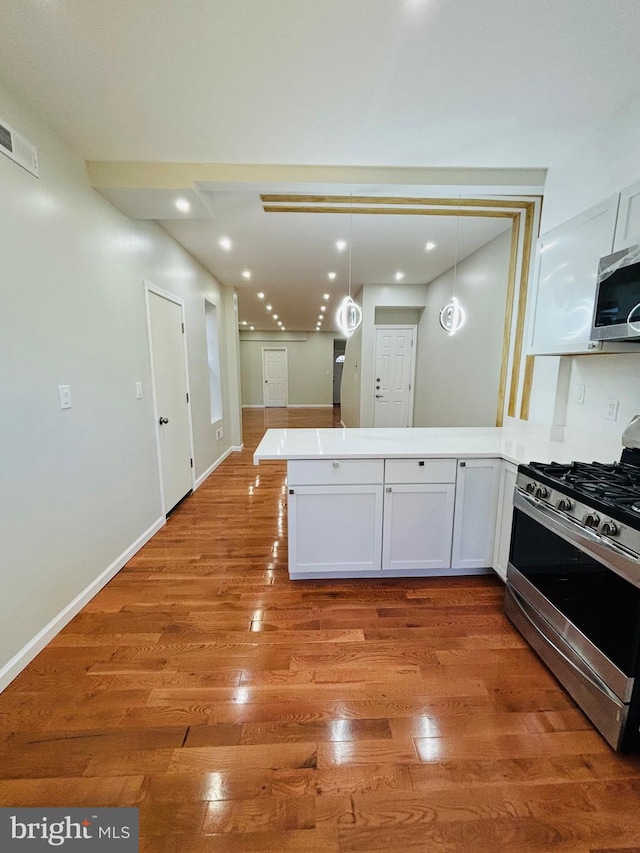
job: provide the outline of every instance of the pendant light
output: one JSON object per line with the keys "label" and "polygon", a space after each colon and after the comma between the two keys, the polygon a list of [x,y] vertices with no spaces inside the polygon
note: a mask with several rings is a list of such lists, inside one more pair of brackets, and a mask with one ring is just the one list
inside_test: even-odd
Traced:
{"label": "pendant light", "polygon": [[459,243],[459,232],[460,216],[461,196],[459,196],[459,201],[456,225],[455,255],[453,273],[453,278],[452,295],[450,300],[441,310],[439,316],[439,322],[441,327],[449,336],[453,336],[458,331],[462,328],[466,320],[466,314],[456,295],[457,271],[457,267]]}
{"label": "pendant light", "polygon": [[352,298],[351,293],[352,267],[352,228],[353,206],[353,196],[351,193],[351,198],[349,228],[349,255],[348,278],[348,294],[341,303],[336,316],[338,326],[341,332],[348,338],[356,331],[361,324],[362,320],[362,310]]}

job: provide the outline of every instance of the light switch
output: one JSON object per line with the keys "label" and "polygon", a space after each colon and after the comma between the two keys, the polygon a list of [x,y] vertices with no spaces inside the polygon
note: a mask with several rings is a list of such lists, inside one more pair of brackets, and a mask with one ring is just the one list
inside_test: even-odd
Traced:
{"label": "light switch", "polygon": [[142,387],[142,383],[138,381],[135,383],[136,387],[136,399],[141,399],[143,395]]}
{"label": "light switch", "polygon": [[60,402],[60,409],[68,409],[72,407],[70,387],[69,385],[62,385],[58,386]]}

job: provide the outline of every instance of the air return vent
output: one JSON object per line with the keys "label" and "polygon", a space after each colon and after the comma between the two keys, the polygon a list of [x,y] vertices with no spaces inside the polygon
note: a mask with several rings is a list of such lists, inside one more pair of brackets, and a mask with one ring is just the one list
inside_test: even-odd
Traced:
{"label": "air return vent", "polygon": [[0,152],[4,154],[35,176],[39,178],[39,170],[37,154],[35,147],[3,121],[0,119]]}

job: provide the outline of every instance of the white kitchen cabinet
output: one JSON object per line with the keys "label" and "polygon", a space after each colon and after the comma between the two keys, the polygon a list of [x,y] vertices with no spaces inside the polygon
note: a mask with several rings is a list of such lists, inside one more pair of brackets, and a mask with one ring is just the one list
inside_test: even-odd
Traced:
{"label": "white kitchen cabinet", "polygon": [[381,568],[383,501],[383,486],[374,484],[325,486],[303,485],[289,486],[288,514],[289,536],[289,572],[291,577],[302,577],[307,574],[338,572],[347,577],[354,577],[361,573],[379,572]]}
{"label": "white kitchen cabinet", "polygon": [[506,580],[506,575],[508,563],[513,515],[513,496],[517,473],[517,466],[508,462],[503,462],[501,466],[495,538],[493,562],[493,568],[502,580]]}
{"label": "white kitchen cabinet", "polygon": [[339,572],[347,576],[381,571],[384,463],[383,459],[291,460],[287,468],[288,480],[289,570],[292,577],[308,574]]}
{"label": "white kitchen cabinet", "polygon": [[500,460],[494,459],[471,459],[460,461],[453,458],[355,459],[326,459],[293,460],[288,463],[289,574],[293,578],[316,577],[384,577],[474,572],[491,567]]}
{"label": "white kitchen cabinet", "polygon": [[454,518],[452,554],[452,568],[470,570],[492,566],[501,459],[468,459],[458,461]]}
{"label": "white kitchen cabinet", "polygon": [[613,250],[617,251],[640,243],[640,181],[621,191]]}
{"label": "white kitchen cabinet", "polygon": [[542,236],[538,241],[537,254],[537,274],[532,324],[530,328],[530,354],[565,354],[587,352],[600,348],[600,344],[589,341],[599,258],[612,252],[619,196],[616,194]]}
{"label": "white kitchen cabinet", "polygon": [[382,568],[386,570],[449,569],[451,562],[451,553],[455,491],[455,483],[414,484],[385,485],[383,537]]}

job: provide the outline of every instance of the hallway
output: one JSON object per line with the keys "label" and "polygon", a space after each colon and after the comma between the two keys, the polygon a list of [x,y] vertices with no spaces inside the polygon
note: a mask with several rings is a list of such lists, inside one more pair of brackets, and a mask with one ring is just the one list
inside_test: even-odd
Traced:
{"label": "hallway", "polygon": [[547,851],[589,853],[640,850],[640,759],[615,755],[502,615],[502,583],[495,577],[384,581],[288,581],[287,567],[285,463],[252,464],[252,453],[266,428],[338,426],[338,409],[248,409],[243,412],[245,450],[229,456],[161,530],[0,696],[0,806],[139,806],[142,853],[387,853],[392,850],[473,853]]}

